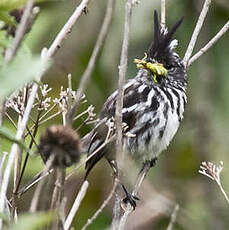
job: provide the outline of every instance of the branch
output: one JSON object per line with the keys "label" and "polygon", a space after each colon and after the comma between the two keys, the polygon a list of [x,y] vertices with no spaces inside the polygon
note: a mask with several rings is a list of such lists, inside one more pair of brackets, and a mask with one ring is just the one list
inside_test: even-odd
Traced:
{"label": "branch", "polygon": [[173,226],[176,220],[177,214],[177,213],[179,210],[179,206],[180,205],[176,204],[172,213],[171,218],[169,224],[167,228],[167,230],[172,230],[173,228]]}
{"label": "branch", "polygon": [[87,220],[87,222],[83,227],[81,230],[86,230],[87,227],[94,221],[107,205],[113,196],[115,192],[116,188],[118,184],[118,180],[119,179],[115,178],[114,184],[111,191],[110,192],[108,196],[104,201],[100,207],[91,218]]}
{"label": "branch", "polygon": [[187,49],[184,57],[183,60],[185,67],[187,67],[188,62],[192,54],[194,47],[196,43],[197,38],[203,25],[203,23],[207,14],[210,4],[211,4],[211,0],[205,0],[203,7],[197,22],[193,33]]}
{"label": "branch", "polygon": [[67,217],[65,222],[64,225],[64,230],[66,230],[70,229],[71,225],[75,215],[76,215],[76,211],[77,212],[80,205],[87,191],[88,186],[88,184],[89,186],[88,181],[84,181],[83,185],[82,185],[80,190],[75,200],[71,210],[70,211],[68,217]]}
{"label": "branch", "polygon": [[166,0],[161,0],[161,25],[162,29],[165,29],[166,23]]}
{"label": "branch", "polygon": [[[72,28],[74,24],[82,13],[85,8],[86,7],[89,0],[83,0],[80,5],[76,9],[73,14],[61,30],[52,44],[49,49],[50,50],[44,49],[42,51],[42,57],[46,60],[52,57],[61,45],[64,39]],[[1,187],[0,196],[0,212],[1,214],[4,210],[6,195],[7,190],[10,176],[11,169],[16,155],[18,151],[18,146],[17,144],[13,144],[9,155],[8,162],[6,166],[5,170]],[[29,118],[30,113],[32,109],[34,101],[35,101],[36,95],[38,88],[38,84],[36,83],[35,82],[32,88],[30,96],[27,103],[22,121],[18,126],[18,129],[16,134],[16,138],[19,140],[22,138],[24,131],[26,128]],[[37,79],[40,80],[44,73],[45,73],[46,69],[42,69],[37,75]],[[2,226],[2,219],[0,219],[0,230]]]}
{"label": "branch", "polygon": [[97,40],[91,56],[87,67],[81,78],[77,92],[74,104],[71,110],[68,111],[67,118],[67,123],[71,123],[73,119],[75,112],[76,112],[79,105],[81,96],[82,96],[89,81],[97,59],[100,51],[103,45],[108,33],[112,20],[114,8],[115,0],[109,0],[107,4],[106,12],[102,26]]}
{"label": "branch", "polygon": [[128,0],[126,1],[125,12],[125,19],[124,28],[123,41],[121,54],[121,58],[119,68],[119,80],[118,84],[119,84],[118,90],[118,94],[116,104],[115,116],[116,128],[116,133],[117,137],[116,142],[116,156],[118,165],[123,161],[121,161],[123,149],[122,138],[122,114],[123,102],[124,88],[126,72],[127,71],[128,53],[129,36],[130,30],[131,17],[132,9],[132,0]]}
{"label": "branch", "polygon": [[[142,183],[148,172],[151,167],[150,162],[146,162],[142,170],[137,179],[137,181],[134,187],[132,194],[134,196],[136,196],[139,190]],[[120,221],[118,230],[123,230],[125,229],[125,225],[128,217],[131,212],[133,211],[133,207],[128,203],[125,209],[125,211]]]}
{"label": "branch", "polygon": [[192,62],[195,62],[200,56],[206,52],[227,32],[229,28],[229,20],[216,35],[202,48],[194,55],[192,56],[188,62],[188,67],[194,63]]}
{"label": "branch", "polygon": [[12,46],[7,49],[5,55],[4,60],[5,58],[5,63],[7,63],[11,61],[15,55],[20,45],[23,40],[24,36],[29,25],[29,20],[32,12],[34,1],[35,0],[28,0],[20,23],[16,31],[15,37],[12,43]]}
{"label": "branch", "polygon": [[[37,210],[37,209],[39,202],[40,195],[42,191],[43,187],[45,184],[45,180],[42,180],[38,185],[34,193],[31,203],[30,207],[30,211],[31,213],[35,213]],[[41,172],[41,177],[42,177],[47,174],[52,166],[54,159],[54,155],[52,155],[48,160],[42,173]]]}

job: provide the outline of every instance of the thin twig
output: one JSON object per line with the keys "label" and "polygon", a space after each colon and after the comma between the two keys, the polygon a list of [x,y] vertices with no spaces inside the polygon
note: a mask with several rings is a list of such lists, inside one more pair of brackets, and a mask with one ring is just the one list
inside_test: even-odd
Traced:
{"label": "thin twig", "polygon": [[[0,198],[0,212],[2,212],[4,211],[6,196],[7,189],[8,187],[11,169],[12,168],[15,157],[18,151],[18,145],[15,143],[14,143],[11,148],[11,149],[6,167],[4,173],[3,180],[1,185]],[[20,140],[22,137],[27,124],[29,119],[29,115],[33,106],[34,99],[35,99],[38,86],[37,84],[34,84],[31,92],[31,96],[29,98],[27,105],[25,109],[24,115],[21,122],[18,127],[16,134],[16,139]],[[0,221],[0,230],[2,226],[2,218]]]}
{"label": "thin twig", "polygon": [[119,183],[117,178],[116,177],[112,188],[112,189],[109,194],[107,198],[104,201],[100,207],[94,214],[91,218],[87,220],[87,222],[83,227],[81,230],[86,230],[88,226],[92,224],[92,223],[98,216],[103,210],[107,205],[113,196],[115,192],[116,188],[118,184]]}
{"label": "thin twig", "polygon": [[118,164],[122,162],[122,155],[123,150],[122,137],[122,112],[123,104],[124,88],[125,80],[127,69],[128,57],[128,53],[129,37],[131,20],[132,6],[132,0],[128,0],[126,1],[125,10],[125,15],[124,30],[122,47],[120,63],[119,70],[118,94],[116,104],[115,118],[116,126],[116,133],[117,137],[116,142],[116,156]]}
{"label": "thin twig", "polygon": [[227,32],[229,28],[229,20],[214,37],[202,48],[194,55],[192,56],[188,62],[188,67],[194,63],[192,62],[195,62],[200,56],[206,52]]}
{"label": "thin twig", "polygon": [[51,209],[54,209],[60,205],[59,198],[60,200],[60,195],[58,195],[62,193],[63,183],[64,183],[63,179],[63,175],[64,177],[65,173],[64,174],[62,168],[58,168],[56,169],[57,171],[57,178],[55,183],[55,187],[53,193],[51,205]]}
{"label": "thin twig", "polygon": [[4,164],[7,154],[7,152],[3,152],[1,156],[0,169],[0,183],[1,185],[2,177],[2,173]]}
{"label": "thin twig", "polygon": [[171,218],[169,224],[167,228],[167,230],[172,230],[173,228],[173,226],[176,220],[178,209],[179,211],[179,206],[180,205],[176,204],[172,213]]}
{"label": "thin twig", "polygon": [[73,118],[75,113],[76,112],[80,102],[80,99],[90,79],[91,74],[93,70],[97,59],[101,49],[103,46],[109,30],[113,15],[115,0],[109,0],[107,4],[107,7],[106,12],[102,26],[97,40],[95,45],[87,67],[81,78],[78,89],[76,95],[75,102],[70,111],[68,111],[67,118],[67,123],[72,123]]}
{"label": "thin twig", "polygon": [[166,0],[161,0],[161,28],[164,29],[165,29],[166,23]]}
{"label": "thin twig", "polygon": [[[40,196],[41,193],[44,185],[45,185],[45,180],[42,180],[38,185],[34,193],[32,201],[31,200],[30,211],[31,213],[35,213],[37,209]],[[41,176],[42,177],[49,171],[53,163],[54,159],[54,157],[56,156],[52,155],[51,156],[48,160],[42,173]]]}
{"label": "thin twig", "polygon": [[186,68],[187,66],[188,62],[191,56],[196,43],[197,38],[203,25],[203,23],[207,14],[209,7],[211,3],[211,0],[205,0],[204,4],[199,17],[197,22],[193,33],[187,49],[185,55],[183,59],[185,66]]}
{"label": "thin twig", "polygon": [[[151,166],[150,167],[150,162],[146,162],[144,165],[144,167],[138,177],[132,193],[133,196],[136,196],[142,183],[148,172]],[[123,230],[125,229],[125,225],[127,221],[127,219],[129,215],[133,210],[133,207],[128,203],[125,209],[125,211],[122,217],[121,217],[118,230]]]}
{"label": "thin twig", "polygon": [[[29,132],[31,139],[29,146],[29,149],[33,149],[32,148],[34,142],[36,145],[37,147],[37,145],[34,138],[35,138],[36,135],[38,130],[39,124],[39,119],[42,113],[42,110],[38,110],[37,118],[35,122],[34,121],[35,125],[33,132],[33,135],[30,131],[27,125],[28,134]],[[25,158],[22,168],[21,173],[18,180],[17,184],[13,191],[14,194],[17,195],[18,190],[20,186],[20,184],[22,180],[25,170],[28,160],[29,156],[29,154],[27,151]],[[42,97],[39,104],[39,108],[41,108],[43,99],[43,97]]]}
{"label": "thin twig", "polygon": [[82,185],[80,190],[75,200],[66,220],[64,224],[64,230],[68,230],[71,226],[73,220],[83,199],[85,197],[88,187],[88,181],[84,181],[83,185]]}
{"label": "thin twig", "polygon": [[81,163],[74,169],[74,173],[73,171],[70,175],[67,176],[66,180],[67,180],[80,168],[84,165],[85,165],[85,163],[97,154],[102,149],[108,144],[114,141],[116,137],[116,135],[113,135],[112,137],[101,145],[89,156]]}
{"label": "thin twig", "polygon": [[[43,173],[43,171],[39,173],[34,177],[30,183],[26,185],[21,189],[19,191],[17,194],[19,196],[23,195],[26,192],[32,187],[38,183],[38,182],[42,180],[47,176],[53,172],[53,169],[52,169],[45,173]],[[67,180],[80,168],[90,159],[102,149],[108,144],[114,141],[116,137],[114,134],[110,139],[105,142],[97,149],[88,157],[83,161],[79,164],[77,166],[72,173],[67,176],[66,179]]]}
{"label": "thin twig", "polygon": [[[66,23],[57,36],[51,46],[49,50],[45,49],[42,50],[42,57],[47,60],[48,59],[52,57],[61,45],[64,39],[72,28],[75,23],[84,10],[87,5],[89,0],[83,0],[80,5],[76,9],[73,14],[70,18]],[[17,144],[13,144],[10,152],[7,165],[4,174],[0,192],[0,212],[2,213],[4,210],[5,202],[6,198],[6,194],[9,182],[10,174],[13,163],[18,150],[18,146]],[[38,84],[34,83],[32,87],[31,93],[26,107],[22,121],[19,125],[16,135],[16,137],[19,141],[22,138],[23,134],[28,122],[30,113],[34,103],[38,89]],[[46,71],[46,69],[42,69],[37,75],[37,78],[38,82]],[[0,230],[2,226],[2,219],[0,219]]]}
{"label": "thin twig", "polygon": [[89,0],[82,0],[82,1],[78,7],[77,7],[72,15],[64,26],[58,34],[50,47],[47,53],[48,58],[49,57],[52,57],[61,46],[63,42],[66,37],[71,31],[73,26],[84,11],[87,6],[89,2]]}
{"label": "thin twig", "polygon": [[29,24],[29,20],[32,13],[33,6],[34,2],[34,0],[28,0],[20,23],[16,31],[15,37],[12,43],[11,47],[8,48],[5,53],[5,57],[4,58],[6,63],[10,62],[12,60],[21,44],[21,43],[23,40],[27,29]]}
{"label": "thin twig", "polygon": [[53,172],[53,169],[49,170],[48,172],[44,173],[43,171],[37,174],[32,180],[32,182],[31,182],[23,187],[23,188],[18,191],[17,196],[19,197],[25,193],[32,187],[38,183],[38,182],[42,180],[47,176]]}
{"label": "thin twig", "polygon": [[[122,139],[123,139],[122,130],[122,111],[123,105],[124,87],[126,74],[127,70],[128,56],[128,48],[129,42],[130,26],[131,22],[132,6],[132,0],[128,0],[126,1],[125,10],[125,15],[124,30],[122,48],[120,61],[119,72],[118,93],[116,104],[115,118],[116,128],[116,133],[117,137],[116,142],[116,156],[117,164],[119,169],[122,170],[123,154],[124,151]],[[119,215],[120,214],[116,213],[112,216],[114,217]],[[112,223],[117,222],[116,220],[113,220]],[[117,209],[114,209],[113,212],[117,211]],[[117,199],[115,199],[115,202],[117,202]],[[115,203],[114,207],[117,205]]]}
{"label": "thin twig", "polygon": [[16,130],[17,128],[17,126],[15,122],[14,121],[6,111],[4,114],[5,116],[6,114],[6,116],[12,124],[13,125]]}

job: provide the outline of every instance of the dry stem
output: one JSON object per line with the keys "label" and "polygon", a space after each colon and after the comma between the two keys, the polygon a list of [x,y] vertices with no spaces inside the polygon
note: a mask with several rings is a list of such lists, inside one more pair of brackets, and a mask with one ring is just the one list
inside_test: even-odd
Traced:
{"label": "dry stem", "polygon": [[[139,190],[141,185],[147,174],[151,166],[150,167],[150,162],[146,162],[141,172],[138,177],[132,193],[133,196],[136,196]],[[127,219],[129,215],[133,210],[133,207],[128,203],[124,213],[120,220],[119,226],[118,230],[123,230],[125,229],[125,225],[127,221]]]}
{"label": "dry stem", "polygon": [[115,2],[115,0],[109,0],[107,4],[107,7],[106,12],[102,26],[97,40],[91,56],[87,67],[81,78],[77,92],[75,101],[73,106],[71,110],[69,112],[68,110],[67,119],[67,123],[72,123],[73,118],[76,111],[79,105],[81,96],[82,96],[88,83],[90,79],[91,74],[93,70],[98,56],[101,49],[103,45],[109,30],[113,15],[113,11]]}
{"label": "dry stem", "polygon": [[211,0],[205,0],[203,7],[197,22],[193,33],[187,49],[185,55],[183,59],[186,68],[188,63],[188,62],[191,56],[196,43],[197,38],[203,25],[203,23],[207,14],[209,7],[211,3]]}
{"label": "dry stem", "polygon": [[34,1],[35,0],[28,0],[20,23],[16,31],[15,37],[12,43],[12,46],[7,49],[4,58],[6,63],[10,62],[12,60],[21,44],[21,43],[23,40],[27,29],[29,24],[29,20],[32,12]]}
{"label": "dry stem", "polygon": [[[38,204],[40,197],[43,187],[45,184],[45,180],[42,180],[38,185],[34,193],[32,201],[31,200],[30,211],[31,213],[35,213],[37,209],[38,205]],[[45,168],[41,174],[41,177],[43,177],[50,169],[53,163],[54,159],[54,155],[52,155],[48,160],[46,166],[45,164]]]}
{"label": "dry stem", "polygon": [[166,23],[166,0],[161,0],[161,25],[162,29],[165,29]]}
{"label": "dry stem", "polygon": [[177,214],[177,213],[179,210],[179,206],[180,205],[176,204],[172,213],[171,218],[169,224],[167,228],[167,230],[172,230],[173,228],[173,226],[176,220]]}
{"label": "dry stem", "polygon": [[188,62],[188,67],[194,63],[192,62],[195,62],[200,56],[206,52],[227,32],[229,28],[229,20],[214,37],[202,48],[194,55],[192,56]]}
{"label": "dry stem", "polygon": [[119,182],[117,178],[116,177],[112,188],[112,189],[109,194],[107,198],[104,201],[100,207],[94,214],[91,218],[87,220],[87,222],[83,227],[81,230],[86,230],[87,227],[92,224],[92,223],[98,216],[103,210],[107,205],[113,196],[115,192],[117,186]]}
{"label": "dry stem", "polygon": [[[56,51],[61,45],[64,39],[72,28],[75,23],[84,10],[87,5],[89,0],[83,0],[80,5],[76,9],[73,14],[61,30],[52,44],[49,50],[45,49],[42,50],[42,57],[46,60],[50,58],[54,55]],[[7,189],[8,187],[11,169],[16,155],[18,151],[18,146],[17,144],[13,144],[9,155],[8,162],[6,166],[1,186],[0,195],[0,210],[1,214],[4,211],[6,196]],[[34,83],[31,92],[27,105],[25,109],[24,115],[22,119],[22,122],[19,124],[18,129],[16,134],[16,138],[20,140],[22,137],[27,125],[32,107],[35,100],[38,88],[38,84]],[[45,73],[46,69],[42,69],[37,75],[37,79],[40,80],[44,73]],[[2,226],[2,219],[0,219],[0,229]]]}
{"label": "dry stem", "polygon": [[77,196],[69,213],[64,224],[64,230],[68,230],[71,226],[73,220],[83,199],[85,197],[89,183],[88,185],[88,181],[84,181],[83,185],[82,185],[80,190]]}
{"label": "dry stem", "polygon": [[[119,70],[118,93],[116,104],[115,118],[116,126],[116,133],[117,137],[116,142],[116,156],[117,164],[119,169],[122,169],[123,155],[124,150],[122,141],[123,137],[122,132],[122,111],[123,105],[124,87],[127,68],[128,58],[128,53],[129,37],[131,20],[132,8],[132,0],[128,0],[126,1],[125,10],[125,15],[124,30],[122,48],[120,62]],[[119,214],[115,213],[114,213],[113,217],[119,216]],[[113,212],[117,212],[117,209],[114,209]],[[114,220],[111,222],[117,222],[118,221]],[[113,223],[113,228],[118,226],[115,226]],[[115,199],[115,202],[117,202],[117,199]],[[116,206],[117,204],[113,205]]]}

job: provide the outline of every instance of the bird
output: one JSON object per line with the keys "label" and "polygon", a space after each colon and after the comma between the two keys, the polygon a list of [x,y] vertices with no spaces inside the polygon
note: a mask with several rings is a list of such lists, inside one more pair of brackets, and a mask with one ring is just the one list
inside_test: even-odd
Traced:
{"label": "bird", "polygon": [[[183,21],[183,17],[170,29],[160,26],[157,11],[154,11],[154,38],[147,51],[143,59],[134,59],[138,69],[137,75],[134,78],[127,80],[124,86],[124,90],[122,114],[122,120],[126,127],[125,132],[132,135],[123,135],[128,152],[133,156],[141,159],[143,163],[150,162],[150,167],[154,166],[157,159],[161,152],[167,148],[177,131],[184,114],[185,106],[187,102],[186,90],[187,86],[187,76],[185,67],[183,62],[175,50],[179,42],[172,37]],[[87,178],[91,170],[101,158],[105,157],[114,170],[114,172],[118,170],[115,160],[114,142],[109,144],[100,150],[94,155],[91,154],[102,145],[105,141],[108,130],[109,124],[114,121],[118,91],[117,89],[108,97],[103,106],[99,115],[99,121],[91,131],[82,138],[82,143],[89,159],[86,164],[86,173],[85,178]],[[130,202],[135,208],[136,204],[134,200],[138,197],[134,197]],[[124,190],[128,196],[127,191],[124,186]]]}

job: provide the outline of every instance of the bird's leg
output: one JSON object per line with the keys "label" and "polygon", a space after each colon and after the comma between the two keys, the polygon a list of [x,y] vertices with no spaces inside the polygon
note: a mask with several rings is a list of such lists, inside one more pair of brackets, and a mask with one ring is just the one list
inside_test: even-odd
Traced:
{"label": "bird's leg", "polygon": [[[119,182],[122,188],[125,193],[126,196],[123,200],[123,201],[125,204],[130,203],[130,204],[133,208],[134,211],[136,207],[136,200],[138,200],[140,199],[131,193],[129,192],[128,191],[125,186],[125,185],[120,182]],[[119,172],[117,164],[118,163],[114,160],[108,160],[109,163],[113,171],[114,175],[114,177],[119,179]]]}
{"label": "bird's leg", "polygon": [[156,157],[151,160],[148,160],[144,162],[142,168],[139,173],[138,176],[137,180],[132,193],[132,196],[136,196],[142,183],[151,167],[154,167],[156,163],[157,159]]}
{"label": "bird's leg", "polygon": [[145,170],[149,167],[149,169],[155,166],[157,161],[157,157],[153,158],[152,160],[148,160],[144,162],[142,167],[139,173],[139,175]]}

